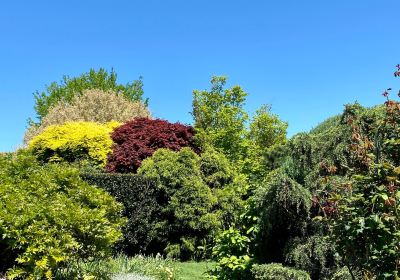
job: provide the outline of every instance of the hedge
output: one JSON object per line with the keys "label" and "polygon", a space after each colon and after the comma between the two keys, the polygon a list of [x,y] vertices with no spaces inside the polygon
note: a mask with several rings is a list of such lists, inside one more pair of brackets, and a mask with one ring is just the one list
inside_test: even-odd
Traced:
{"label": "hedge", "polygon": [[152,180],[143,177],[139,175],[123,174],[95,173],[82,173],[81,178],[90,184],[95,185],[103,189],[115,197],[117,201],[123,204],[125,208],[123,212],[123,216],[127,217],[128,221],[123,230],[124,237],[117,247],[118,250],[122,250],[129,255],[133,255],[144,252],[157,253],[155,246],[152,242],[155,236],[155,223],[159,220],[158,216],[161,211],[161,202],[162,198],[160,193]]}
{"label": "hedge", "polygon": [[251,270],[252,273],[255,280],[289,280],[287,279],[294,280],[311,280],[310,276],[306,272],[292,268],[282,266],[282,264],[274,263],[269,264],[254,265]]}

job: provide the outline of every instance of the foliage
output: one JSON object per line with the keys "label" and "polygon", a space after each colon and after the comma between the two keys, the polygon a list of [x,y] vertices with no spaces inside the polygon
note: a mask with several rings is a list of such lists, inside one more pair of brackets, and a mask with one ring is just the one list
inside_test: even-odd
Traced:
{"label": "foliage", "polygon": [[178,280],[178,263],[171,260],[165,259],[158,257],[147,257],[140,255],[133,257],[129,257],[122,255],[117,255],[115,258],[99,259],[88,261],[84,261],[76,263],[58,271],[57,272],[55,279],[82,279],[82,274],[87,276],[83,279],[109,280],[120,280],[124,279],[131,280]]}
{"label": "foliage", "polygon": [[228,159],[234,162],[238,165],[240,172],[246,175],[252,184],[261,181],[266,174],[280,165],[282,146],[286,140],[286,134],[287,124],[279,119],[278,116],[272,113],[270,107],[265,105],[258,109],[250,122],[248,114],[244,109],[245,102],[247,94],[240,86],[235,86],[229,89],[224,89],[226,82],[226,77],[213,77],[211,80],[211,89],[201,91],[195,90],[193,93],[192,113],[195,122],[194,126],[196,133],[195,137],[200,146],[204,149],[211,148],[216,149],[226,155]]}
{"label": "foliage", "polygon": [[157,238],[161,248],[165,248],[165,252],[170,256],[185,259],[200,257],[204,257],[199,247],[205,249],[211,244],[216,234],[225,226],[229,226],[241,210],[242,206],[241,196],[245,190],[242,182],[232,171],[231,178],[226,177],[223,181],[219,176],[215,176],[220,168],[216,168],[217,161],[210,164],[210,159],[223,156],[203,156],[208,159],[205,161],[189,148],[183,148],[178,152],[160,148],[149,158],[143,161],[142,166],[138,169],[138,173],[155,181],[159,190],[163,192],[163,198],[161,216],[155,227]]}
{"label": "foliage", "polygon": [[110,253],[110,248],[121,236],[120,229],[124,221],[120,216],[122,208],[112,197],[101,190],[91,186],[81,180],[78,171],[67,166],[50,164],[43,166],[38,163],[34,157],[23,151],[10,158],[0,158],[0,247],[4,249],[0,251],[0,259],[2,264],[6,259],[8,264],[8,278],[13,279],[19,277],[30,279],[51,279],[57,269],[75,261],[94,257],[101,258]]}
{"label": "foliage", "polygon": [[100,89],[84,89],[81,94],[73,96],[69,102],[62,100],[48,108],[48,113],[42,118],[40,124],[32,124],[25,133],[24,142],[27,143],[35,136],[42,132],[47,127],[55,124],[60,125],[69,122],[85,121],[86,122],[95,122],[104,124],[112,121],[123,122],[121,123],[140,117],[150,117],[150,113],[144,104],[140,101],[132,101],[117,93],[112,91],[106,92]]}
{"label": "foliage", "polygon": [[201,91],[195,90],[193,93],[192,114],[194,118],[196,133],[196,138],[202,147],[206,147],[210,146],[220,150],[230,159],[237,160],[243,157],[245,149],[245,144],[243,141],[246,135],[246,131],[245,124],[248,119],[248,115],[243,108],[247,93],[245,93],[241,87],[235,86],[230,89],[224,89],[226,82],[226,77],[213,77],[211,80],[211,91]]}
{"label": "foliage", "polygon": [[376,121],[361,118],[353,106],[347,106],[344,116],[344,120],[351,131],[349,148],[354,159],[351,166],[351,172],[346,180],[338,181],[334,174],[327,174],[325,180],[329,188],[329,196],[325,197],[325,205],[321,205],[322,214],[329,218],[333,239],[344,262],[349,268],[351,274],[355,270],[361,271],[364,278],[391,279],[398,277],[400,262],[400,219],[399,215],[400,207],[400,192],[397,187],[400,182],[400,168],[399,143],[400,131],[399,127],[400,119],[400,103],[389,99],[389,94],[386,90],[383,95],[387,98],[383,118]]}
{"label": "foliage", "polygon": [[114,128],[120,125],[114,121],[104,125],[91,122],[69,122],[62,125],[52,125],[48,127],[40,134],[34,138],[29,144],[29,148],[42,162],[67,162],[86,161],[95,165],[104,166],[108,156],[111,152],[112,142],[110,135]]}
{"label": "foliage", "polygon": [[213,248],[212,256],[218,261],[215,268],[209,272],[211,276],[211,279],[226,280],[233,280],[248,279],[250,276],[250,269],[253,261],[251,257],[249,249],[251,240],[247,236],[242,234],[239,229],[229,228],[218,235],[216,239],[216,244]]}
{"label": "foliage", "polygon": [[312,279],[331,279],[332,276],[338,269],[337,265],[338,261],[335,255],[335,251],[330,239],[327,236],[316,234],[315,235],[299,238],[295,238],[288,243],[286,251],[285,262],[298,269],[300,269],[309,273]]}
{"label": "foliage", "polygon": [[254,265],[252,269],[252,273],[255,280],[285,280],[289,279],[294,280],[311,280],[310,276],[306,272],[287,267],[285,267],[280,264],[276,263],[271,263],[273,264]]}
{"label": "foliage", "polygon": [[192,127],[177,123],[169,123],[168,121],[157,119],[153,120],[144,118],[140,118],[128,122],[118,128],[113,132],[112,137],[115,144],[111,155],[109,156],[106,168],[108,172],[117,172],[121,173],[132,172],[136,172],[144,159],[151,156],[157,149],[164,148],[177,151],[184,147],[193,147],[193,131]]}
{"label": "foliage", "polygon": [[243,165],[243,172],[253,181],[258,182],[262,181],[269,172],[277,168],[282,164],[280,161],[282,157],[283,146],[286,142],[286,132],[288,125],[287,123],[280,120],[278,116],[272,113],[269,106],[264,105],[264,106],[257,110],[250,123],[247,138],[248,140],[246,156],[241,164]]}
{"label": "foliage", "polygon": [[311,195],[309,191],[289,177],[283,170],[279,169],[270,173],[266,179],[264,185],[257,189],[254,199],[254,212],[258,214],[258,237],[256,255],[259,260],[270,262],[284,261],[284,253],[283,249],[291,238],[304,236],[307,232],[311,203]]}
{"label": "foliage", "polygon": [[162,210],[161,206],[162,200],[161,194],[155,185],[153,181],[138,175],[124,174],[92,173],[85,173],[80,176],[91,185],[95,185],[105,190],[117,199],[116,200],[124,205],[123,216],[127,218],[128,220],[122,231],[123,231],[124,237],[118,245],[117,250],[123,250],[127,255],[132,255],[140,253],[157,253],[158,248],[153,243],[157,233],[155,229],[156,221],[159,220],[159,214]]}
{"label": "foliage", "polygon": [[[49,113],[50,108],[55,106],[60,102],[65,102],[69,103],[73,100],[74,96],[82,94],[84,90],[91,89],[97,89],[101,90],[105,93],[115,92],[123,96],[128,100],[133,101],[141,101],[143,94],[143,83],[141,78],[131,83],[124,85],[117,83],[117,75],[113,69],[109,72],[101,67],[98,71],[92,69],[88,72],[72,78],[65,75],[60,83],[53,82],[48,86],[46,87],[46,91],[42,92],[37,92],[34,94],[35,102],[35,109],[40,123],[45,116]],[[147,106],[147,101],[144,102]]]}

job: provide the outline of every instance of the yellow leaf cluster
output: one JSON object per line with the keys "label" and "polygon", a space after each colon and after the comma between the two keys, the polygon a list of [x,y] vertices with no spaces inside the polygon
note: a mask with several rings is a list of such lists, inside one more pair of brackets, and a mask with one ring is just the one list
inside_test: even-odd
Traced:
{"label": "yellow leaf cluster", "polygon": [[105,124],[101,124],[93,122],[67,122],[61,125],[53,125],[49,126],[41,133],[32,139],[29,143],[29,148],[41,159],[47,162],[59,162],[66,161],[70,162],[82,160],[88,160],[101,166],[105,165],[109,153],[111,152],[112,144],[111,134],[114,128],[118,127],[120,124],[114,121]]}

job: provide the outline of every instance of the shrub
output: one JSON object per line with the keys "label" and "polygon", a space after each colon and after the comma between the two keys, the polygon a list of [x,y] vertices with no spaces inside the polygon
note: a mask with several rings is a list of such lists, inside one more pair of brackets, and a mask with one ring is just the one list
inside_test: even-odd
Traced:
{"label": "shrub", "polygon": [[306,272],[287,267],[285,267],[280,264],[274,264],[276,263],[272,264],[254,265],[251,270],[255,280],[289,280],[287,279],[294,280],[311,280],[310,276]]}
{"label": "shrub", "polygon": [[57,124],[58,125],[68,122],[75,122],[79,121],[103,123],[104,124],[111,121],[124,122],[141,117],[150,117],[150,113],[147,108],[142,102],[130,100],[117,92],[110,91],[106,92],[100,89],[91,89],[89,90],[84,90],[81,94],[73,96],[71,100],[69,101],[62,100],[50,107],[47,114],[42,118],[40,124],[32,124],[25,133],[24,142],[27,143],[35,136],[42,132],[48,126]]}
{"label": "shrub", "polygon": [[129,219],[123,229],[124,239],[117,245],[117,249],[122,250],[129,255],[133,255],[139,253],[158,253],[153,243],[156,236],[156,231],[155,226],[161,211],[161,199],[159,190],[156,188],[155,183],[151,180],[139,175],[123,174],[95,173],[85,173],[81,175],[82,179],[92,185],[95,185],[105,190],[117,199],[116,200],[124,205],[123,216]]}
{"label": "shrub", "polygon": [[[158,240],[169,256],[177,257],[182,259],[195,258],[199,252],[198,247],[212,244],[214,236],[223,228],[231,223],[242,209],[241,195],[243,194],[243,187],[238,179],[232,173],[230,178],[224,178],[228,183],[215,179],[220,176],[212,176],[218,172],[219,168],[213,170],[207,167],[205,161],[201,166],[201,158],[189,148],[184,148],[177,153],[166,149],[158,149],[153,156],[143,161],[142,165],[137,172],[155,181],[158,187],[163,193],[163,204],[160,218],[156,227]],[[203,174],[201,167],[209,172]],[[223,183],[219,188],[213,188],[219,184]],[[214,156],[207,156],[208,160]]]}
{"label": "shrub", "polygon": [[108,255],[112,246],[121,236],[120,229],[124,221],[120,215],[122,208],[112,197],[100,189],[90,186],[79,178],[78,171],[67,166],[50,164],[43,166],[38,163],[33,156],[21,152],[11,158],[0,158],[0,247],[6,249],[0,251],[0,260],[7,259],[8,278],[12,279],[19,277],[30,279],[51,279],[56,270],[79,260],[94,257],[100,258]]}
{"label": "shrub", "polygon": [[60,162],[64,161],[68,162],[85,161],[101,166],[105,165],[108,154],[111,153],[112,141],[110,135],[114,127],[118,126],[118,123],[114,122],[103,125],[91,122],[69,122],[62,125],[53,125],[46,128],[42,133],[37,136],[29,143],[29,147],[40,160],[46,162]]}
{"label": "shrub", "polygon": [[[37,92],[34,94],[35,100],[35,109],[40,122],[46,115],[47,115],[51,107],[55,106],[60,102],[70,103],[75,96],[82,94],[84,90],[91,89],[98,89],[107,92],[114,92],[119,94],[131,101],[141,101],[143,94],[143,83],[141,79],[135,81],[124,85],[117,83],[117,75],[113,69],[109,72],[101,67],[98,71],[92,69],[88,72],[72,78],[68,76],[64,76],[62,81],[60,83],[54,82],[47,86],[45,92]],[[145,103],[147,106],[147,99]]]}
{"label": "shrub", "polygon": [[158,119],[152,120],[144,118],[140,118],[126,123],[113,132],[112,137],[115,144],[111,155],[109,156],[106,168],[108,172],[118,172],[122,173],[131,172],[135,172],[140,167],[141,163],[145,158],[150,157],[158,148],[164,148],[177,151],[184,147],[193,147],[193,131],[192,127],[177,123],[173,124],[167,121]]}
{"label": "shrub", "polygon": [[216,239],[216,243],[213,248],[212,255],[217,261],[215,268],[209,272],[212,279],[225,280],[237,280],[250,278],[250,269],[253,261],[250,255],[249,249],[250,247],[250,239],[238,230],[233,228],[229,228],[218,235]]}
{"label": "shrub", "polygon": [[310,274],[313,279],[328,279],[335,273],[338,268],[337,264],[339,259],[335,255],[335,249],[328,237],[316,234],[305,238],[294,238],[287,247],[286,262],[295,268],[303,270]]}
{"label": "shrub", "polygon": [[311,195],[309,191],[289,177],[286,173],[279,169],[270,173],[266,179],[264,185],[257,189],[254,200],[254,212],[258,214],[258,229],[259,227],[258,240],[257,257],[261,260],[271,262],[282,262],[284,259],[284,249],[290,239],[299,236],[303,236],[306,234],[309,221],[309,215],[311,207]]}

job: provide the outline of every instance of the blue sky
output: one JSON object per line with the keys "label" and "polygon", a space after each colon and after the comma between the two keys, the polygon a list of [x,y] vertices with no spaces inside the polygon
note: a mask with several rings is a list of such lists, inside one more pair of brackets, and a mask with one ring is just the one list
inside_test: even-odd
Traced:
{"label": "blue sky", "polygon": [[262,104],[271,104],[273,111],[289,123],[289,135],[308,130],[331,115],[341,112],[343,104],[356,101],[368,106],[383,102],[381,92],[387,87],[399,89],[400,81],[393,78],[394,65],[400,62],[400,33],[399,22],[400,0],[339,0],[213,1],[209,0],[195,1],[182,0],[110,1],[2,1],[0,11],[0,151],[14,150],[21,142],[28,118],[34,116],[32,93],[53,81],[59,81],[64,74],[74,76],[94,68],[116,69],[120,82],[125,83],[143,75],[146,97],[150,98],[150,109],[156,117],[187,123],[193,122],[190,115],[192,89],[208,89],[210,76],[225,75],[229,77],[229,85],[240,84],[249,94],[246,108],[252,113]]}

